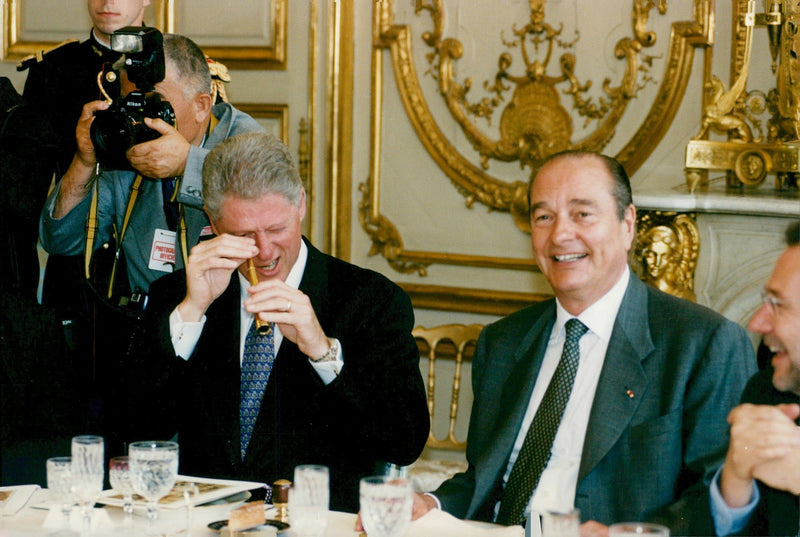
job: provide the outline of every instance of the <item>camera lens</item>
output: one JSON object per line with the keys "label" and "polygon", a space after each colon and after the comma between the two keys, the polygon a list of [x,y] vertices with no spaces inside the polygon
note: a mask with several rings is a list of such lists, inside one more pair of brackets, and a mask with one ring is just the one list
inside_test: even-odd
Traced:
{"label": "camera lens", "polygon": [[104,111],[98,111],[92,124],[90,132],[98,162],[106,169],[130,169],[131,167],[125,156],[127,149],[133,145],[135,130],[130,120],[125,113],[110,108]]}

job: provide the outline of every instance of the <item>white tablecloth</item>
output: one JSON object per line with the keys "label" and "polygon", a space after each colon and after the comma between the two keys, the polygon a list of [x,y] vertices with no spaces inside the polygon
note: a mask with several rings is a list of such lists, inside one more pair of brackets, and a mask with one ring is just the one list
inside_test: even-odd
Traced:
{"label": "white tablecloth", "polygon": [[[418,520],[413,522],[406,533],[406,537],[523,537],[522,527],[505,527],[482,523],[461,521],[441,511],[435,510]],[[28,505],[14,516],[0,516],[0,537],[17,537],[40,536],[54,532],[53,528],[43,526],[49,510],[30,506],[36,504],[36,495]],[[104,507],[98,519],[103,524],[92,532],[92,537],[109,537],[142,536],[146,534],[148,520],[143,516],[135,515],[133,528],[124,528],[122,522],[124,517],[121,509],[114,507]],[[234,506],[218,505],[209,507],[195,507],[192,514],[191,537],[215,537],[219,534],[207,527],[209,523],[226,519],[229,512]],[[186,537],[186,514],[183,509],[173,512],[162,512],[157,524],[158,533],[166,537]],[[348,513],[330,512],[325,537],[358,537],[359,533],[354,531],[356,515]],[[280,536],[294,537],[290,529]],[[50,517],[58,517],[61,513],[53,513]],[[76,507],[73,517],[79,517]]]}

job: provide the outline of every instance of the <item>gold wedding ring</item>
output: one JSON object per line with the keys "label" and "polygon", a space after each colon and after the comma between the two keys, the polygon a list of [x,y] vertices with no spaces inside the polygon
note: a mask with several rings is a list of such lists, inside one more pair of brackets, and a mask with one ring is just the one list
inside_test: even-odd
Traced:
{"label": "gold wedding ring", "polygon": [[288,313],[289,312],[291,312],[292,304],[291,300],[287,300],[287,306],[285,311]]}

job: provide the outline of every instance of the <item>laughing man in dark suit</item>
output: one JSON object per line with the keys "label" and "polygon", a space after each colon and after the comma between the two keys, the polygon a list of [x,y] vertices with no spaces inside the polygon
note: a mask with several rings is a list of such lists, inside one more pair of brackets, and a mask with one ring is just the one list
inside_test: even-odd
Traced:
{"label": "laughing man in dark suit", "polygon": [[787,248],[778,259],[764,290],[762,305],[751,318],[748,326],[752,331],[763,335],[763,341],[774,354],[770,365],[751,378],[742,396],[742,404],[732,411],[728,419],[731,425],[731,440],[724,466],[709,488],[716,535],[797,535],[800,517],[797,498],[800,493],[800,375],[800,221],[794,221],[786,231]]}
{"label": "laughing man in dark suit", "polygon": [[[675,535],[691,533],[695,526],[693,498],[702,496],[711,477],[724,458],[727,440],[726,414],[736,403],[747,378],[756,370],[752,346],[743,328],[706,308],[646,286],[628,268],[627,259],[635,233],[636,214],[626,171],[612,158],[585,152],[566,152],[551,157],[539,169],[530,186],[530,219],[535,260],[554,290],[555,299],[541,302],[486,327],[480,336],[473,361],[474,400],[467,443],[468,470],[445,482],[433,495],[416,497],[415,517],[438,505],[457,517],[520,524],[530,512],[580,510],[582,534],[604,534],[611,523],[629,520],[657,520],[667,524]],[[544,469],[534,488],[516,487],[515,509],[506,508],[514,468],[532,423],[543,423],[534,418],[557,366],[565,341],[565,326],[575,317],[589,330],[580,338],[578,370],[552,445],[532,442],[534,453],[543,450]]]}
{"label": "laughing man in dark suit", "polygon": [[[373,473],[380,463],[410,464],[422,452],[430,427],[417,347],[411,334],[413,313],[408,295],[383,276],[323,254],[302,237],[301,225],[306,209],[305,191],[288,149],[278,140],[262,132],[231,137],[208,154],[203,171],[203,200],[216,237],[192,248],[186,269],[154,282],[147,312],[152,339],[160,342],[161,349],[147,358],[162,391],[160,415],[179,433],[181,473],[272,482],[280,478],[292,479],[294,466],[308,462],[330,467],[331,509],[357,511],[359,478]],[[254,315],[272,327],[274,354],[266,385],[249,439],[242,434],[246,419],[240,406],[245,356]],[[258,284],[252,286],[247,279],[247,261],[253,258]]]}

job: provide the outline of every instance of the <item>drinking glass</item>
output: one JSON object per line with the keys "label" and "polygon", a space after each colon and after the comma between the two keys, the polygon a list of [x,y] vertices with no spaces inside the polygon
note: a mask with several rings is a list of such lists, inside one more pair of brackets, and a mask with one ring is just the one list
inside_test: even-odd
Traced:
{"label": "drinking glass", "polygon": [[56,535],[67,535],[71,533],[69,521],[72,508],[74,502],[72,494],[72,461],[71,457],[55,457],[47,459],[46,464],[47,487],[51,494],[53,503],[59,503],[63,519],[62,528],[55,532]]}
{"label": "drinking glass", "polygon": [[175,483],[178,467],[178,443],[169,441],[142,441],[129,444],[129,470],[135,492],[147,500],[148,534],[155,535],[155,521],[158,516],[158,500],[169,493]]}
{"label": "drinking glass", "polygon": [[134,489],[131,479],[128,456],[118,456],[110,459],[109,464],[109,479],[112,489],[121,495],[123,499],[123,510],[125,514],[123,525],[127,526],[131,526],[133,521],[132,517],[133,513],[133,499]]}
{"label": "drinking glass", "polygon": [[193,519],[192,517],[193,509],[196,498],[200,491],[196,483],[190,482],[179,482],[174,488],[174,492],[178,492],[183,496],[186,511],[185,524],[185,537],[191,537],[192,531]]}
{"label": "drinking glass", "polygon": [[395,479],[385,476],[373,476],[360,479],[360,511],[363,526],[369,537],[399,537],[405,532],[411,520],[413,499],[410,481],[406,479]]}
{"label": "drinking glass", "polygon": [[579,537],[580,515],[579,510],[575,509],[564,513],[560,512],[547,512],[542,515],[542,533],[543,537]]}
{"label": "drinking glass", "polygon": [[638,522],[623,522],[609,525],[609,537],[669,537],[669,530],[667,527],[655,524]]}
{"label": "drinking glass", "polygon": [[326,466],[316,465],[300,465],[295,468],[293,485],[289,494],[288,505],[290,523],[294,534],[304,537],[318,537],[323,535],[327,526],[327,522],[329,503],[329,471]]}
{"label": "drinking glass", "polygon": [[103,488],[104,474],[104,441],[102,437],[91,435],[80,435],[72,438],[71,450],[72,454],[72,491],[81,508],[82,517],[81,536],[88,536],[90,532],[92,511],[97,497]]}

